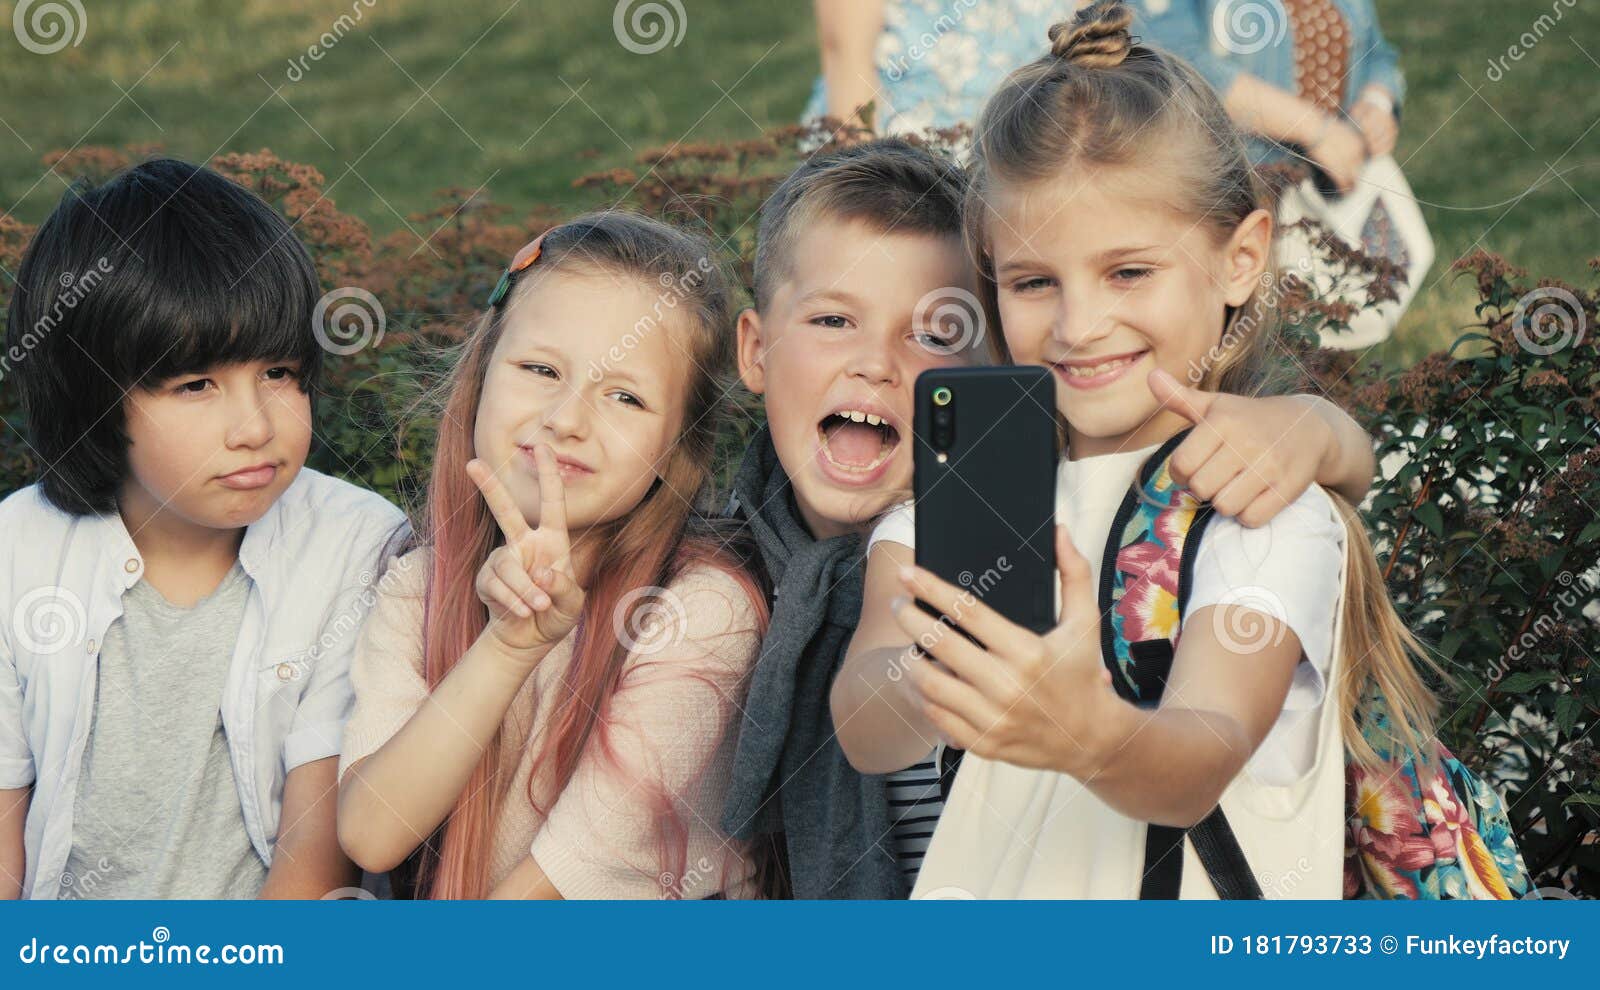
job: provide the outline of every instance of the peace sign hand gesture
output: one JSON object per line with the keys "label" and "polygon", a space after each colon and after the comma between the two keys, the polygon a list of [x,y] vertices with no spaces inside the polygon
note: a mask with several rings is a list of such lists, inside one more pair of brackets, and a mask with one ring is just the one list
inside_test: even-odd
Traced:
{"label": "peace sign hand gesture", "polygon": [[541,443],[534,451],[540,486],[540,526],[531,529],[510,493],[483,461],[474,459],[465,466],[470,479],[477,485],[498,524],[505,542],[489,555],[476,576],[475,589],[490,612],[490,622],[484,634],[492,636],[508,655],[534,664],[574,628],[586,597],[573,572],[565,509],[564,489],[556,459],[549,447]]}

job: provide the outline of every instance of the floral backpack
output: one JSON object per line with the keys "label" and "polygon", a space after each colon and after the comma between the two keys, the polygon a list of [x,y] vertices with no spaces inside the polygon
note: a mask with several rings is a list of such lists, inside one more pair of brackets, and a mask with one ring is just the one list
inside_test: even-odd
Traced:
{"label": "floral backpack", "polygon": [[[1344,899],[1516,899],[1532,888],[1498,793],[1439,743],[1433,767],[1419,768],[1416,751],[1391,751],[1385,702],[1375,684],[1369,684],[1361,710],[1362,734],[1390,769],[1380,773],[1364,768],[1346,752]],[[1201,536],[1213,509],[1173,482],[1166,463],[1185,434],[1170,439],[1144,464],[1114,517],[1102,564],[1098,591],[1103,657],[1120,697],[1145,707],[1158,703],[1169,673]],[[1169,854],[1189,840],[1222,899],[1260,899],[1263,893],[1220,807],[1189,830],[1151,824],[1148,829],[1142,899],[1167,899],[1179,897],[1183,856]]]}

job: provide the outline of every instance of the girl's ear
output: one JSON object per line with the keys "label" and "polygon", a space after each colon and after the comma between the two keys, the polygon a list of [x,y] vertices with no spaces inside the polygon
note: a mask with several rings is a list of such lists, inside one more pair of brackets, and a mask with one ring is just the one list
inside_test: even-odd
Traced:
{"label": "girl's ear", "polygon": [[753,308],[745,308],[739,315],[737,326],[737,357],[740,377],[745,386],[754,394],[763,394],[765,386],[764,349],[759,313]]}
{"label": "girl's ear", "polygon": [[1258,208],[1241,221],[1230,238],[1226,249],[1227,261],[1224,275],[1227,304],[1235,307],[1242,306],[1257,288],[1261,277],[1269,268],[1273,237],[1273,218],[1267,210]]}

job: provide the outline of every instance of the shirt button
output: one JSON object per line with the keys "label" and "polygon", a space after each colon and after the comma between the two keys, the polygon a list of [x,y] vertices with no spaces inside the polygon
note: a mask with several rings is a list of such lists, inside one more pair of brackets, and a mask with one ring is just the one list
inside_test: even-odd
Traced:
{"label": "shirt button", "polygon": [[97,642],[92,638],[87,641],[86,646],[87,653],[91,655],[95,654],[97,651]]}
{"label": "shirt button", "polygon": [[140,562],[138,558],[131,557],[125,561],[125,571],[131,574],[137,572],[140,567]]}
{"label": "shirt button", "polygon": [[278,678],[282,681],[288,681],[292,679],[294,675],[294,670],[292,665],[287,662],[283,662],[276,666],[276,671]]}

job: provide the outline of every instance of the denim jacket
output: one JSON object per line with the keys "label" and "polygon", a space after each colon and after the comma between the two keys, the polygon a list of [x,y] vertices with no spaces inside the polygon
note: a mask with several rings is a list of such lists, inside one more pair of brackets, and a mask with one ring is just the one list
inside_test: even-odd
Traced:
{"label": "denim jacket", "polygon": [[[1219,95],[1226,94],[1237,76],[1245,72],[1291,93],[1295,91],[1292,25],[1281,0],[1130,0],[1136,16],[1133,31],[1143,42],[1168,50],[1193,64]],[[1349,63],[1342,103],[1347,110],[1370,83],[1382,86],[1393,96],[1397,115],[1406,89],[1396,50],[1383,37],[1372,0],[1332,0],[1346,21],[1350,40]],[[1283,150],[1268,139],[1253,137],[1248,143],[1252,159],[1259,162],[1283,158]]]}

